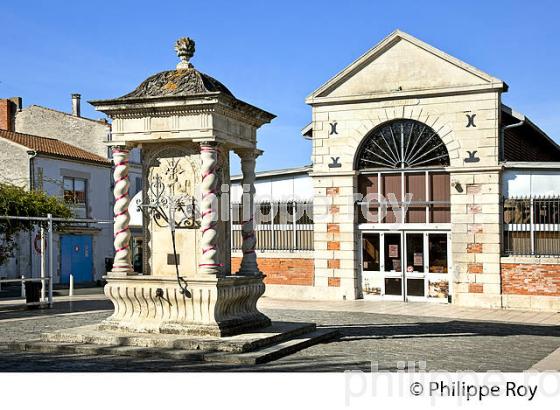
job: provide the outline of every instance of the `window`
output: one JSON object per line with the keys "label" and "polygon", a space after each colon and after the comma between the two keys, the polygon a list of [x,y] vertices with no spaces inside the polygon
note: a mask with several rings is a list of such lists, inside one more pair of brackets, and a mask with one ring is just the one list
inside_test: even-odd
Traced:
{"label": "window", "polygon": [[382,124],[369,133],[360,147],[357,157],[356,169],[383,168],[405,168],[435,166],[449,166],[449,156],[445,144],[436,131],[427,125],[415,120],[407,119],[393,121]]}
{"label": "window", "polygon": [[560,196],[534,196],[532,197],[518,197],[504,198],[503,203],[503,254],[508,255],[515,255],[560,256]]}
{"label": "window", "polygon": [[400,119],[384,123],[372,130],[364,139],[356,155],[355,169],[361,172],[359,180],[360,193],[365,196],[369,194],[380,194],[378,200],[371,200],[371,195],[360,204],[363,210],[368,209],[367,215],[361,212],[360,223],[393,223],[397,222],[412,223],[450,223],[450,191],[449,174],[442,169],[450,165],[450,161],[446,145],[438,133],[428,125],[412,119]]}
{"label": "window", "polygon": [[68,177],[64,177],[63,180],[64,196],[64,200],[66,203],[81,207],[86,207],[86,180],[77,178]]}
{"label": "window", "polygon": [[[358,184],[363,198],[358,207],[360,223],[396,223],[399,219],[407,223],[449,223],[451,218],[450,209],[450,174],[444,171],[428,170],[423,171],[415,170],[404,170],[400,172],[382,171],[359,175]],[[379,192],[380,197],[372,196]],[[404,196],[401,194],[404,188]]]}

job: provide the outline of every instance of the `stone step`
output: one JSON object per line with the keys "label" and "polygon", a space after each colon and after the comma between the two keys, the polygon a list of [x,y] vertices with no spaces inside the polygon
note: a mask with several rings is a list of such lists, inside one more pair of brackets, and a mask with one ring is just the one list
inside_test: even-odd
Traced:
{"label": "stone step", "polygon": [[10,343],[8,347],[13,350],[28,351],[32,352],[62,354],[103,355],[120,355],[137,357],[142,358],[150,357],[159,358],[170,358],[178,360],[186,360],[190,362],[202,361],[205,354],[201,351],[191,351],[179,349],[172,349],[150,348],[131,346],[126,346],[99,344],[76,343],[47,342],[39,340],[33,340],[31,341]]}
{"label": "stone step", "polygon": [[204,360],[208,362],[218,362],[232,364],[254,365],[269,362],[284,357],[311,346],[317,344],[331,340],[339,336],[339,331],[330,329],[318,329],[311,332],[296,336],[290,339],[253,351],[242,353],[230,353],[222,352],[208,353],[204,355]]}
{"label": "stone step", "polygon": [[177,350],[213,352],[214,351],[244,353],[279,343],[300,335],[314,331],[316,327],[314,323],[273,322],[271,326],[255,331],[235,336],[223,337],[189,337],[171,334],[130,333],[107,330],[100,330],[94,325],[84,326],[41,334],[41,341],[60,344],[82,344],[123,346]]}

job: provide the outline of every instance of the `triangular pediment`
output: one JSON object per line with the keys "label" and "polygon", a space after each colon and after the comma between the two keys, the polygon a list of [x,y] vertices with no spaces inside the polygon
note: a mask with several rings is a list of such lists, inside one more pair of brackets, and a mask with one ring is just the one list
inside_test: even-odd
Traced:
{"label": "triangular pediment", "polygon": [[397,30],[326,83],[308,97],[307,102],[313,103],[318,100],[336,100],[364,96],[383,96],[430,93],[456,90],[457,92],[490,88],[496,89],[504,88],[505,84],[500,80],[485,73],[407,34]]}

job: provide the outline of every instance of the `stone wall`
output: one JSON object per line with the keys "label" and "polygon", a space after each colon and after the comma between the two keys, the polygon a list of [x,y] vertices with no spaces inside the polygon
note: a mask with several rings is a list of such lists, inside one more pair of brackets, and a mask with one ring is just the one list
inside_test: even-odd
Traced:
{"label": "stone wall", "polygon": [[[463,170],[451,174],[451,183],[456,186],[451,191],[452,253],[453,265],[455,277],[455,286],[453,290],[453,297],[458,304],[473,306],[499,307],[501,302],[500,295],[500,261],[501,251],[500,244],[501,238],[500,229],[500,173],[496,170],[481,170],[477,172]],[[479,141],[482,145],[485,141]]]}
{"label": "stone wall", "polygon": [[[459,304],[478,305],[499,304],[500,212],[500,170],[498,164],[498,131],[500,96],[498,92],[475,94],[416,98],[414,104],[408,99],[353,104],[317,106],[313,111],[313,162],[315,233],[316,262],[315,267],[315,287],[328,287],[331,278],[340,278],[340,286],[347,298],[361,297],[358,273],[360,268],[357,223],[352,195],[357,189],[354,167],[355,157],[361,142],[372,129],[387,121],[403,118],[416,119],[429,125],[436,130],[446,145],[451,161],[450,171],[452,217],[450,226],[452,234],[452,262],[453,270],[450,274],[451,290]],[[471,164],[464,161],[469,151],[476,151],[478,162]],[[476,114],[476,127],[467,127],[468,121],[466,114]],[[333,157],[339,157],[340,168],[328,168]],[[336,122],[337,134],[332,133],[331,126]]]}
{"label": "stone wall", "polygon": [[0,182],[11,184],[26,188],[29,188],[29,179],[30,175],[29,170],[29,157],[26,148],[5,139],[0,139]]}
{"label": "stone wall", "polygon": [[77,117],[70,114],[43,107],[33,105],[23,109],[16,114],[15,125],[15,131],[23,133],[57,139],[98,155],[107,159],[108,150],[104,143],[108,138],[110,127],[108,124],[98,121],[82,117]]}

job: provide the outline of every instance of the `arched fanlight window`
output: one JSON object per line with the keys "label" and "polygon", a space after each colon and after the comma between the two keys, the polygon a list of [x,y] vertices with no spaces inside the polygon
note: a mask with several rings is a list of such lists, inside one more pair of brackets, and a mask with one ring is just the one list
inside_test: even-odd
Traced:
{"label": "arched fanlight window", "polygon": [[403,119],[385,123],[375,129],[366,137],[359,150],[356,162],[356,169],[379,168],[405,168],[435,166],[449,166],[449,156],[445,144],[437,133],[429,126],[418,121],[409,119]]}

